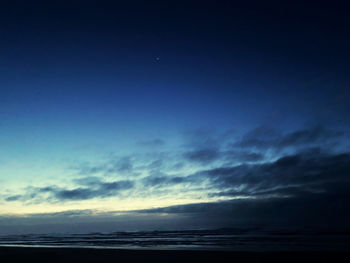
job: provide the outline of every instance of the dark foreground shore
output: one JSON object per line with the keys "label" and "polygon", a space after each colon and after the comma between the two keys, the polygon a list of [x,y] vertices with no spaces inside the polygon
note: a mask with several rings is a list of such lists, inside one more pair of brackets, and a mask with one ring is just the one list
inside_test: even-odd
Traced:
{"label": "dark foreground shore", "polygon": [[0,247],[0,261],[3,262],[92,262],[143,262],[174,262],[178,263],[189,262],[210,262],[214,263],[223,262],[270,262],[291,262],[295,263],[306,262],[350,262],[350,252],[244,252],[222,251],[197,251],[165,250],[132,250],[110,249],[69,248],[39,248],[17,247]]}

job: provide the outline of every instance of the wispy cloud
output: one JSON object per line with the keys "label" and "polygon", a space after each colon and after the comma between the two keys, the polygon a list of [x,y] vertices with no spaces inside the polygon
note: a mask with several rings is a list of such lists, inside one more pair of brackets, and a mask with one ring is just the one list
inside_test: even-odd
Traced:
{"label": "wispy cloud", "polygon": [[[298,205],[304,200],[310,208],[310,214],[321,208],[319,200],[323,200],[328,208],[327,212],[332,213],[333,207],[337,199],[338,204],[345,207],[350,198],[348,191],[350,187],[350,155],[349,151],[343,151],[322,147],[324,142],[336,142],[342,139],[342,132],[329,130],[318,126],[309,129],[305,129],[283,134],[270,130],[264,134],[262,127],[244,135],[232,146],[232,137],[226,136],[222,143],[214,133],[204,135],[194,143],[185,145],[178,154],[168,154],[157,155],[146,160],[137,160],[137,156],[112,158],[97,165],[79,167],[76,177],[72,178],[70,187],[49,185],[38,187],[33,186],[25,188],[22,193],[18,192],[3,194],[2,198],[4,202],[35,202],[39,203],[52,202],[81,202],[85,200],[109,198],[113,197],[118,198],[127,194],[129,198],[162,198],[167,195],[175,193],[185,193],[197,200],[199,204],[161,208],[144,212],[157,212],[186,211],[196,213],[200,211],[221,211],[228,216],[232,216],[232,211],[256,209],[260,211],[260,206],[268,209],[286,204],[293,211],[299,211]],[[281,149],[271,158],[267,158],[266,148]],[[130,176],[127,174],[141,169],[145,170],[141,176]],[[179,166],[179,170],[161,171],[173,165]],[[295,145],[294,151],[282,150]],[[248,211],[246,215],[258,215],[253,211]],[[214,203],[201,204],[204,200],[210,200]],[[223,199],[233,199],[228,202],[217,201]],[[188,169],[183,169],[184,164],[189,165]],[[265,136],[258,136],[261,132]],[[334,208],[337,214],[340,211]]]}
{"label": "wispy cloud", "polygon": [[56,186],[36,187],[29,187],[23,195],[19,195],[9,196],[4,199],[9,202],[14,201],[25,201],[36,200],[37,202],[54,201],[67,201],[86,200],[96,198],[104,198],[113,196],[117,196],[125,190],[128,190],[134,187],[134,182],[129,180],[125,180],[108,182],[102,181],[95,177],[90,177],[86,178],[83,178],[76,181],[82,185],[82,187],[72,188],[74,189],[68,189],[61,187]]}
{"label": "wispy cloud", "polygon": [[165,145],[165,141],[161,139],[157,138],[155,139],[150,139],[141,141],[140,140],[137,144],[141,146],[150,147],[159,147]]}
{"label": "wispy cloud", "polygon": [[237,142],[233,146],[241,148],[271,149],[279,150],[287,148],[292,147],[296,148],[302,146],[320,145],[320,144],[324,145],[327,143],[337,139],[344,135],[344,131],[333,130],[326,128],[321,125],[319,125],[312,127],[303,129],[284,134],[279,133],[279,132],[267,127],[262,126],[254,129],[246,134]]}

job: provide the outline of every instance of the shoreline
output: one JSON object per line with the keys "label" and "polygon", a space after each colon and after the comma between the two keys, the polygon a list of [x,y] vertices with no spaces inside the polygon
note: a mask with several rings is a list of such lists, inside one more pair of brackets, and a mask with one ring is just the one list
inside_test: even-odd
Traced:
{"label": "shoreline", "polygon": [[172,262],[183,263],[183,261],[190,262],[224,262],[228,261],[245,262],[310,262],[346,262],[350,261],[350,251],[329,252],[321,251],[296,251],[262,252],[203,250],[170,250],[148,249],[126,249],[82,248],[54,247],[26,247],[0,246],[0,258],[1,262],[131,262]]}

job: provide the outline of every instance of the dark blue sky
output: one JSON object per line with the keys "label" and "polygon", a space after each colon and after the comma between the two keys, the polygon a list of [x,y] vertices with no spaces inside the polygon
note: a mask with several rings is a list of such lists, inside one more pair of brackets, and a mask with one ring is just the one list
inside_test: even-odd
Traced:
{"label": "dark blue sky", "polygon": [[292,121],[306,119],[308,115],[315,115],[319,118],[329,117],[329,110],[343,116],[347,108],[333,102],[348,96],[349,42],[346,10],[340,6],[334,6],[287,2],[282,5],[253,3],[243,4],[232,1],[212,2],[201,1],[154,3],[138,1],[127,4],[98,3],[94,1],[77,2],[73,4],[58,1],[44,4],[22,3],[2,8],[1,21],[2,104],[11,107],[2,114],[20,114],[27,109],[41,114],[22,117],[34,121],[42,115],[55,118],[64,115],[70,121],[87,122],[89,118],[119,120],[121,115],[130,120],[146,119],[147,124],[159,125],[162,121],[170,123],[180,119],[187,125],[221,125],[225,122],[235,126],[238,118],[250,119],[252,123],[262,122],[276,114]]}
{"label": "dark blue sky", "polygon": [[[208,202],[224,202],[259,197],[263,200],[274,197],[271,204],[282,198],[307,198],[300,191],[316,193],[331,192],[335,189],[311,180],[315,187],[306,187],[303,180],[290,182],[276,180],[285,173],[303,173],[280,163],[278,159],[291,158],[304,169],[323,174],[322,160],[329,164],[336,174],[336,183],[347,183],[349,142],[350,59],[349,8],[342,2],[298,1],[127,1],[1,1],[0,9],[0,183],[5,186],[0,194],[2,215],[68,211],[82,208],[106,212],[157,208]],[[261,192],[297,187],[299,192],[261,194]],[[236,217],[225,210],[225,224],[216,222],[211,225],[229,224]],[[251,174],[269,173],[269,184],[263,177],[251,179]],[[237,173],[248,181],[236,181],[231,178]],[[316,158],[317,165],[309,167],[310,158]]]}

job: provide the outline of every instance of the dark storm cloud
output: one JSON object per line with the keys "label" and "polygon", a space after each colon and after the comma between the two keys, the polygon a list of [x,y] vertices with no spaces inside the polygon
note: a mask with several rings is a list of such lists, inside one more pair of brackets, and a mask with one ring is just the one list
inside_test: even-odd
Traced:
{"label": "dark storm cloud", "polygon": [[223,189],[214,195],[219,196],[230,196],[234,197],[243,195],[251,197],[266,195],[286,196],[291,197],[300,195],[313,194],[321,195],[324,194],[344,194],[344,185],[350,187],[350,153],[334,154],[329,154],[311,151],[283,157],[273,162],[269,163],[250,165],[243,165],[231,167],[225,167],[217,168],[201,172],[201,174],[206,176],[210,179],[213,189]]}
{"label": "dark storm cloud", "polygon": [[276,198],[240,199],[207,203],[199,203],[166,207],[153,209],[141,210],[138,212],[145,213],[155,213],[184,214],[198,222],[202,220],[209,222],[217,220],[235,227],[237,223],[242,224],[272,223],[274,225],[290,226],[299,224],[303,225],[307,224],[312,226],[323,225],[330,229],[338,226],[345,227],[350,219],[350,213],[349,206],[350,196],[307,195],[306,196],[291,198]]}
{"label": "dark storm cloud", "polygon": [[200,172],[191,178],[209,179],[209,187],[214,191],[208,196],[215,197],[238,198],[227,201],[191,204],[144,210],[139,212],[146,213],[160,213],[187,214],[195,220],[201,220],[219,217],[230,224],[240,223],[309,224],[322,224],[328,227],[335,227],[339,224],[343,225],[350,220],[350,152],[334,154],[323,152],[319,150],[312,150],[284,157],[270,163],[246,165],[247,164],[231,167],[221,167]]}
{"label": "dark storm cloud", "polygon": [[350,153],[340,153],[336,154],[328,153],[316,148],[283,157],[271,162],[257,163],[244,163],[240,165],[219,167],[207,170],[203,170],[193,174],[185,176],[177,175],[152,175],[142,179],[142,185],[148,187],[170,187],[174,185],[179,185],[190,184],[195,185],[203,182],[207,182],[207,190],[212,191],[211,196],[262,198],[271,197],[290,198],[298,196],[332,194],[344,192],[344,185],[349,185],[350,179]]}
{"label": "dark storm cloud", "polygon": [[[188,175],[170,175],[159,173],[152,174],[141,179],[133,181],[140,183],[140,186],[146,188],[150,187],[165,188],[180,185],[184,186],[189,184],[196,185],[203,182],[207,182],[207,190],[213,191],[209,196],[216,196],[239,197],[243,196],[252,198],[273,196],[278,197],[292,197],[310,194],[322,194],[335,192],[335,188],[339,192],[343,186],[349,184],[350,164],[350,153],[342,153],[336,154],[328,153],[316,148],[290,155],[282,157],[272,162],[256,163],[250,163],[247,161],[241,165],[225,166],[204,170]],[[102,193],[86,191],[85,186],[71,191],[63,192],[59,194],[59,198],[81,198],[79,199],[92,198]],[[81,185],[92,187],[97,187],[108,195],[108,189],[95,178],[88,177],[78,180]],[[258,155],[257,159],[263,158]]]}
{"label": "dark storm cloud", "polygon": [[133,181],[125,180],[124,181],[108,182],[101,182],[93,188],[77,188],[72,190],[62,189],[56,189],[51,192],[56,199],[61,200],[85,200],[95,198],[101,198],[119,195],[120,191],[131,189],[134,185]]}
{"label": "dark storm cloud", "polygon": [[284,149],[288,147],[293,147],[306,146],[314,144],[324,144],[340,137],[344,135],[344,132],[340,131],[332,130],[326,128],[320,125],[307,129],[303,129],[299,130],[289,133],[285,134],[281,134],[274,130],[266,127],[259,127],[249,132],[243,136],[241,140],[237,142],[234,146],[242,148],[249,148],[266,149],[271,148],[279,150]]}

